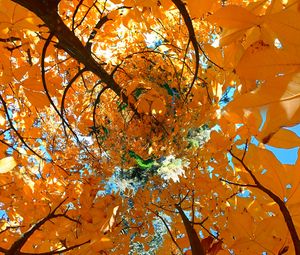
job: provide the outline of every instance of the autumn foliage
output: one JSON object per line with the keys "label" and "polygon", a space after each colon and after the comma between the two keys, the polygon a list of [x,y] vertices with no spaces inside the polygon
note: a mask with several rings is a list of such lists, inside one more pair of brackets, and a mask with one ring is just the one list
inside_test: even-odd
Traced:
{"label": "autumn foliage", "polygon": [[0,0],[0,226],[0,252],[9,255],[42,254],[191,254],[196,255],[251,254],[300,255],[300,158],[294,165],[282,164],[270,150],[270,146],[285,149],[300,147],[300,138],[288,128],[300,123],[300,0],[44,0]]}

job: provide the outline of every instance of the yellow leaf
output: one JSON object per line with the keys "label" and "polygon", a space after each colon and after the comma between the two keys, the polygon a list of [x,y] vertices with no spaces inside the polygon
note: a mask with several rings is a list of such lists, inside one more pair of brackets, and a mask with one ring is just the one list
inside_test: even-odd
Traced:
{"label": "yellow leaf", "polygon": [[[240,43],[236,42],[224,47],[223,52],[224,50],[224,62],[225,68],[235,68],[238,63],[244,52],[244,49]],[[234,55],[233,53],[234,51]]]}
{"label": "yellow leaf", "polygon": [[237,66],[236,70],[238,75],[243,78],[251,79],[255,80],[272,78],[278,75],[286,74],[294,72],[299,68],[300,63],[299,54],[295,52],[295,54],[291,54],[291,52],[282,49],[278,49],[271,45],[267,44],[261,40],[259,40],[250,46],[245,52]]}
{"label": "yellow leaf", "polygon": [[1,114],[0,116],[0,126],[4,126],[6,122],[5,116],[4,118]]}
{"label": "yellow leaf", "polygon": [[259,18],[246,9],[242,7],[231,5],[225,7],[218,10],[218,11],[208,18],[208,21],[215,23],[220,26],[228,28],[245,29],[255,25],[258,24]]}
{"label": "yellow leaf", "polygon": [[6,173],[12,170],[17,164],[13,157],[11,156],[4,158],[0,160],[0,173]]}
{"label": "yellow leaf", "polygon": [[279,130],[283,126],[291,126],[299,123],[300,115],[300,72],[295,75],[289,75],[272,79],[267,82],[260,85],[260,87],[256,90],[238,97],[225,108],[231,113],[235,112],[242,117],[247,110],[255,111],[265,110],[267,114],[265,123],[261,131],[260,137],[268,141],[267,136],[271,135]]}
{"label": "yellow leaf", "polygon": [[103,233],[107,233],[108,231],[112,231],[113,228],[115,224],[118,211],[119,207],[120,206],[115,206],[113,209],[111,217],[108,219],[106,221],[102,227],[101,230]]}
{"label": "yellow leaf", "polygon": [[22,66],[13,71],[14,76],[18,81],[22,79],[26,74],[28,70],[28,66]]}
{"label": "yellow leaf", "polygon": [[[235,241],[233,245],[229,247],[239,253],[240,252],[247,250],[249,252],[250,248],[251,250],[251,254],[260,254],[261,252],[261,247],[258,251],[257,248],[257,246],[250,238],[246,237],[242,237]],[[255,248],[255,252],[253,251]]]}
{"label": "yellow leaf", "polygon": [[287,129],[281,129],[273,135],[267,143],[269,145],[275,147],[285,148],[288,149],[292,148],[297,147],[300,145],[300,137],[299,137],[293,132]]}
{"label": "yellow leaf", "polygon": [[182,248],[186,248],[190,246],[190,243],[188,238],[184,237],[182,238],[178,238],[176,241],[178,245]]}
{"label": "yellow leaf", "polygon": [[285,182],[287,185],[291,185],[290,186],[287,190],[287,194],[286,196],[288,200],[287,201],[288,205],[290,206],[294,204],[298,204],[300,201],[300,173],[299,169],[300,165],[300,153],[298,150],[298,159],[295,165],[286,165],[284,166],[285,170],[285,173],[284,178],[286,179]]}
{"label": "yellow leaf", "polygon": [[155,0],[138,0],[137,2],[136,0],[136,5],[146,7],[152,7],[156,5],[157,4]]}
{"label": "yellow leaf", "polygon": [[212,59],[212,61],[220,66],[223,66],[223,58],[221,50],[219,48],[215,48],[208,44],[207,43],[204,47],[205,52],[208,56],[211,61]]}
{"label": "yellow leaf", "polygon": [[224,32],[223,32],[219,42],[221,46],[229,45],[234,42],[239,42],[242,37],[244,36],[245,32],[244,30],[234,29],[224,29]]}
{"label": "yellow leaf", "polygon": [[168,9],[172,6],[172,1],[170,0],[162,0],[160,1],[162,6],[163,6],[163,8],[167,10]]}
{"label": "yellow leaf", "polygon": [[212,6],[214,2],[215,1],[209,0],[188,0],[187,3],[187,5],[191,18],[201,18],[202,15],[209,11]]}
{"label": "yellow leaf", "polygon": [[235,238],[235,240],[245,238],[251,238],[253,235],[253,229],[254,223],[253,219],[249,213],[245,212],[230,211],[228,218],[228,223],[231,227],[231,229]]}
{"label": "yellow leaf", "polygon": [[266,16],[266,20],[265,23],[277,36],[280,42],[288,44],[300,45],[300,17],[299,12],[292,11],[288,10],[286,10],[270,15]]}
{"label": "yellow leaf", "polygon": [[[287,192],[286,185],[290,183],[289,175],[283,166],[272,152],[266,149],[262,149],[252,145],[249,146],[249,150],[246,155],[245,160],[246,165],[250,168],[255,175],[258,181],[265,187],[270,190],[282,199],[287,196]],[[253,161],[253,159],[254,158],[257,160]]]}

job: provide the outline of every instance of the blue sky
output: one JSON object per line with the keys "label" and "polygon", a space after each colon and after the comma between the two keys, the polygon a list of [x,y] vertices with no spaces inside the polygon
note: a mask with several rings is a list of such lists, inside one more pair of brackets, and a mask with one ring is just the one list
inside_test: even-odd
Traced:
{"label": "blue sky", "polygon": [[[298,151],[299,149],[300,143],[299,146],[291,149],[285,149],[277,148],[266,145],[266,148],[273,152],[280,162],[284,164],[295,164],[296,161],[298,156]],[[287,128],[290,130],[294,132],[299,136],[300,136],[300,124],[297,125],[292,127]]]}

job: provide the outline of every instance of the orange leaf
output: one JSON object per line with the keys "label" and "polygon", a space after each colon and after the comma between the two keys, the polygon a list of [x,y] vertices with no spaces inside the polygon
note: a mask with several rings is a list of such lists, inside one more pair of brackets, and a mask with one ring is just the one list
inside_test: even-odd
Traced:
{"label": "orange leaf", "polygon": [[34,107],[39,108],[44,108],[44,107],[49,105],[49,101],[46,95],[42,92],[25,89],[24,90],[25,94],[27,98]]}
{"label": "orange leaf", "polygon": [[151,105],[151,113],[155,115],[164,115],[166,113],[166,109],[165,104],[162,99],[158,99],[154,101],[153,101]]}

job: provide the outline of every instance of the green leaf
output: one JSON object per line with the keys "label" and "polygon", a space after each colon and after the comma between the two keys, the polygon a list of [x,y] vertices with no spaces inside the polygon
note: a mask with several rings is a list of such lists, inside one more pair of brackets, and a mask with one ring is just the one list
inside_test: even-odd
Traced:
{"label": "green leaf", "polygon": [[104,126],[102,126],[102,128],[104,132],[105,136],[108,136],[109,132],[107,128]]}
{"label": "green leaf", "polygon": [[128,104],[122,102],[118,104],[118,110],[119,112],[125,110],[128,106]]}
{"label": "green leaf", "polygon": [[147,89],[143,88],[136,88],[133,93],[134,97],[137,99],[138,99],[140,95],[141,95],[147,91]]}
{"label": "green leaf", "polygon": [[177,96],[175,97],[179,98],[179,94],[176,88],[172,88],[166,83],[161,86],[166,89],[169,95],[173,97],[173,96]]}
{"label": "green leaf", "polygon": [[154,164],[154,160],[151,158],[150,158],[146,160],[145,160],[134,152],[134,151],[129,150],[129,153],[130,157],[134,158],[135,159],[138,166],[143,169],[147,169],[151,168]]}

